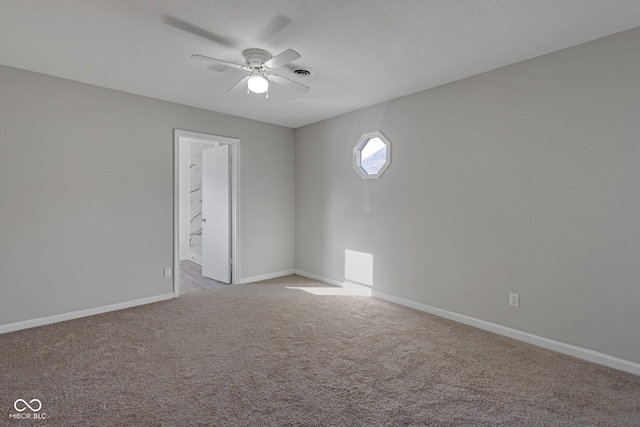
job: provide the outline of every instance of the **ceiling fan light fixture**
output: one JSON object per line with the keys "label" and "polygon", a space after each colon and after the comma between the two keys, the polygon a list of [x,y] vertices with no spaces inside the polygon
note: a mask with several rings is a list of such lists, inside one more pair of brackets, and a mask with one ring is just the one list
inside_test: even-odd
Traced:
{"label": "ceiling fan light fixture", "polygon": [[268,89],[269,83],[266,78],[260,75],[254,75],[249,78],[247,83],[248,85],[248,89],[252,92],[260,94],[265,93]]}
{"label": "ceiling fan light fixture", "polygon": [[[227,67],[247,72],[251,74],[239,80],[224,93],[227,93],[237,86],[244,86],[246,81],[247,93],[253,92],[259,94],[266,93],[266,98],[268,98],[268,92],[270,81],[301,93],[308,93],[309,87],[275,73],[271,71],[284,66],[302,57],[298,53],[291,49],[287,49],[274,57],[268,52],[261,49],[252,48],[243,51],[246,65],[239,64],[202,55],[196,54],[192,55],[193,58],[203,60]],[[289,70],[298,76],[309,76],[313,74],[312,70],[305,67],[298,67],[293,70],[292,66],[288,66]]]}

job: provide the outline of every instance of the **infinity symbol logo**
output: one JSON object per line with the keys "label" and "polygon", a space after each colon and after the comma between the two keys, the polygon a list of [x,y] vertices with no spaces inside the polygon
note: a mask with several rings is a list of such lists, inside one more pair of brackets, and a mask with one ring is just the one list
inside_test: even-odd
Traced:
{"label": "infinity symbol logo", "polygon": [[[33,399],[28,403],[23,399],[17,399],[14,403],[14,407],[16,411],[21,412],[25,411],[28,407],[32,412],[37,412],[41,410],[42,406],[42,405],[41,401],[37,399]],[[37,404],[37,408],[32,407],[30,404],[34,404],[35,401]],[[20,409],[18,405],[21,403],[24,405]]]}

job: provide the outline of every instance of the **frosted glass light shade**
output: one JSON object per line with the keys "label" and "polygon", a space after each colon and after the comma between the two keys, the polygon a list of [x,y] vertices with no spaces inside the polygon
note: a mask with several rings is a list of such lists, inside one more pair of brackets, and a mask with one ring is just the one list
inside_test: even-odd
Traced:
{"label": "frosted glass light shade", "polygon": [[258,93],[263,93],[267,91],[269,84],[265,78],[261,76],[251,76],[248,81],[248,88],[251,92]]}

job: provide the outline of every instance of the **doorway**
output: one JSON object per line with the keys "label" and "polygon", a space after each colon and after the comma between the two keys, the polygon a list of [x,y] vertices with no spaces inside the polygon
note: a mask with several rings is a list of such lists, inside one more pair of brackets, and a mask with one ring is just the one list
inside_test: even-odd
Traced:
{"label": "doorway", "polygon": [[[240,276],[239,239],[239,187],[240,143],[239,139],[175,129],[174,134],[174,296],[179,297],[181,290],[181,261],[189,260],[202,266],[203,273],[220,282],[235,284]],[[196,181],[193,188],[189,186],[191,180]]]}

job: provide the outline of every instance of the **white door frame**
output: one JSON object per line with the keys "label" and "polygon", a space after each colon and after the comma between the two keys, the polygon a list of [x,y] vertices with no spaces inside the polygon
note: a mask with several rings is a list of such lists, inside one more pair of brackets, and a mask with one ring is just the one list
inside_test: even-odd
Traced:
{"label": "white door frame", "polygon": [[[180,155],[181,139],[188,138],[229,145],[230,149],[231,165],[231,220],[232,270],[232,284],[240,283],[241,271],[240,249],[239,245],[240,239],[240,230],[239,226],[240,212],[240,139],[214,135],[178,129],[174,129],[174,243],[173,247],[174,253],[173,271],[174,275],[174,297],[178,297],[180,293],[180,262],[179,255],[180,233],[179,209]],[[183,144],[188,142],[182,140]]]}

